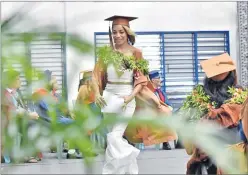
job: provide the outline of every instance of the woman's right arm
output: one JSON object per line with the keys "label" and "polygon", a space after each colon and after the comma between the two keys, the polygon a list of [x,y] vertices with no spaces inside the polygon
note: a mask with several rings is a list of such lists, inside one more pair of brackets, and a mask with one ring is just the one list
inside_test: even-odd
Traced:
{"label": "woman's right arm", "polygon": [[95,94],[95,102],[98,106],[102,108],[102,107],[106,106],[106,102],[105,101],[102,97],[101,95],[101,91],[102,91],[104,87],[103,87],[106,82],[104,82],[106,79],[105,71],[103,67],[103,64],[100,59],[99,59],[96,64],[93,71],[92,78],[92,88]]}
{"label": "woman's right arm", "polygon": [[93,90],[96,95],[100,95],[100,92],[97,78],[95,74],[93,72],[92,79],[92,86]]}

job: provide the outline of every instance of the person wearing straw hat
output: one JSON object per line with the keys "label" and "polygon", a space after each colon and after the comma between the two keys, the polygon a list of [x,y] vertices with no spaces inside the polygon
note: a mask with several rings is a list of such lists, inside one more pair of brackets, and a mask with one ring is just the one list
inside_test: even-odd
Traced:
{"label": "person wearing straw hat", "polygon": [[[210,97],[210,104],[216,104],[214,105],[208,105],[208,112],[204,114],[200,120],[200,122],[206,121],[207,122],[212,122],[217,125],[221,128],[218,135],[225,143],[230,144],[234,144],[242,141],[238,135],[238,130],[237,126],[239,122],[239,117],[241,110],[242,105],[240,104],[232,103],[230,100],[236,96],[229,93],[229,88],[235,88],[238,92],[243,88],[237,85],[236,67],[234,62],[227,52],[209,59],[205,60],[200,63],[202,68],[206,75],[206,77],[204,80],[203,87],[204,93]],[[218,174],[218,162],[214,163],[210,157],[200,149],[186,142],[184,145],[188,154],[192,155],[190,159],[187,164],[187,174],[196,174],[203,171],[204,166],[205,173],[212,174]]]}
{"label": "person wearing straw hat", "polygon": [[86,71],[81,71],[79,77],[80,75],[79,82],[78,91],[79,93],[76,101],[79,103],[83,103],[90,104],[94,102],[95,100],[95,96],[94,91],[93,91],[91,86],[92,76],[92,70],[84,70]]}
{"label": "person wearing straw hat", "polygon": [[101,122],[102,118],[103,118],[99,107],[95,104],[95,96],[94,92],[92,88],[92,70],[86,70],[80,72],[80,78],[78,90],[78,95],[76,101],[76,105],[80,108],[78,109],[82,109],[82,107],[89,107],[90,111],[91,110],[94,117],[89,117],[89,120],[93,119],[92,123],[94,123],[94,127],[91,129],[88,132],[92,141],[98,144],[98,146],[105,149],[106,148],[105,135],[106,131],[104,130],[105,129],[101,130],[101,133],[97,132],[98,133],[94,132],[94,129],[98,127]]}
{"label": "person wearing straw hat", "polygon": [[[157,112],[162,112],[169,115],[171,111],[167,105],[159,100],[155,94],[146,86],[150,83],[146,74],[147,67],[140,69],[132,67],[133,63],[137,65],[136,63],[144,61],[141,51],[133,46],[135,42],[135,35],[130,26],[130,21],[137,19],[136,17],[120,16],[115,16],[106,19],[106,21],[112,21],[112,29],[109,25],[109,34],[111,51],[107,50],[108,52],[98,54],[98,61],[95,66],[93,73],[94,90],[96,99],[96,104],[101,107],[104,117],[108,118],[110,117],[114,119],[118,118],[125,119],[131,119],[133,115],[135,116],[137,105],[142,102]],[[160,133],[164,132],[151,132],[153,136],[149,134],[146,126],[137,128],[129,127],[127,123],[120,123],[118,122],[108,129],[111,131],[107,134],[107,146],[105,154],[105,161],[102,173],[105,174],[138,174],[138,169],[137,158],[140,151],[123,138],[123,134],[131,143],[139,143],[143,142],[147,145],[161,143],[167,140],[167,136]],[[123,57],[127,59],[128,64],[123,61]],[[110,58],[106,58],[106,54],[109,55]]]}

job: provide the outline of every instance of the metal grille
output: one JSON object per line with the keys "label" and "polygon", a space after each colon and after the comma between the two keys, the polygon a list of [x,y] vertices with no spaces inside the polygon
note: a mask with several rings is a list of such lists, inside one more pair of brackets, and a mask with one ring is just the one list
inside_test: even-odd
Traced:
{"label": "metal grille", "polygon": [[[213,56],[228,52],[230,55],[229,40],[229,31],[200,31],[198,32],[191,31],[187,32],[136,32],[136,42],[134,46],[142,50],[144,58],[149,61],[149,70],[160,70],[161,77],[163,82],[163,89],[167,94],[170,101],[176,109],[180,107],[187,94],[191,92],[193,88],[196,84],[201,83],[205,75],[200,66],[200,61],[210,58]],[[98,47],[109,44],[108,32],[95,32],[95,46]]]}
{"label": "metal grille", "polygon": [[[20,88],[21,92],[25,95],[26,93],[27,81],[25,77],[24,70],[22,64],[20,63],[21,59],[20,58],[25,56],[27,54],[27,50],[26,45],[22,42],[15,41],[12,45],[2,49],[2,55],[6,57],[2,65],[3,72],[9,69],[10,68],[12,68],[17,71],[20,72],[21,87]],[[16,39],[14,35],[5,35],[6,40],[10,40],[10,39],[14,41]]]}
{"label": "metal grille", "polygon": [[56,76],[57,82],[58,80],[59,88],[58,93],[62,93],[62,90],[64,82],[64,67],[65,69],[64,62],[64,51],[63,38],[61,35],[61,39],[53,40],[49,39],[45,36],[40,36],[40,37],[30,43],[28,49],[29,47],[29,52],[31,60],[32,67],[36,68],[42,71],[48,70],[52,71],[52,75]]}
{"label": "metal grille", "polygon": [[[17,50],[21,51],[17,54],[24,54],[31,63],[32,67],[37,69],[41,71],[49,70],[53,72],[52,75],[56,76],[59,86],[58,93],[62,93],[62,89],[66,91],[65,84],[66,86],[65,75],[65,51],[64,34],[59,34],[60,38],[54,39],[49,39],[48,34],[43,34],[45,35],[39,35],[39,37],[35,37],[35,40],[26,44],[24,43],[17,42],[14,44],[21,48]],[[22,84],[20,89],[24,95],[24,97],[26,93],[30,93],[35,88],[37,88],[35,84],[35,83],[30,86],[30,90],[27,86],[27,82],[24,75],[24,71],[22,65],[7,59],[7,63],[12,65],[14,69],[21,72],[21,76],[20,76]],[[9,36],[13,38],[18,34],[10,34]],[[5,70],[7,65],[3,65],[3,67]],[[14,46],[13,50],[14,48],[16,51],[16,47]]]}
{"label": "metal grille", "polygon": [[163,87],[166,91],[171,102],[175,107],[179,107],[182,102],[186,97],[189,92],[191,92],[195,84],[194,77],[194,56],[193,47],[194,41],[192,33],[175,33],[169,34],[164,34],[164,60],[163,64],[165,65],[165,82]]}
{"label": "metal grille", "polygon": [[199,83],[202,83],[202,81],[205,75],[204,74],[199,63],[199,62],[212,57],[215,56],[219,55],[225,52],[229,53],[229,33],[225,32],[221,32],[209,33],[203,32],[197,34],[197,50],[198,66],[199,73],[198,75]]}

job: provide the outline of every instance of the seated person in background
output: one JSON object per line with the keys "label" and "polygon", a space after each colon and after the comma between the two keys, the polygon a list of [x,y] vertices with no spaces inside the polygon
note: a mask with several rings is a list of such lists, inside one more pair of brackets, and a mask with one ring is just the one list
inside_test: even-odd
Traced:
{"label": "seated person in background", "polygon": [[[80,78],[82,74],[82,79],[80,79],[78,90],[78,94],[76,102],[76,105],[80,108],[78,109],[82,109],[82,106],[88,106],[89,108],[93,113],[92,113],[97,121],[97,122],[93,125],[97,127],[100,123],[103,117],[102,116],[100,108],[95,104],[95,96],[94,92],[92,88],[92,71],[87,70],[89,71],[84,71],[80,72]],[[89,131],[89,135],[91,135],[91,139],[93,142],[97,141],[98,143],[101,142],[100,144],[104,144],[100,146],[103,147],[105,146],[105,134],[106,132],[104,130],[100,132],[102,133],[96,133],[92,131]],[[104,136],[100,135],[103,134]]]}
{"label": "seated person in background", "polygon": [[[49,123],[50,123],[52,119],[49,115],[49,110],[51,110],[51,106],[55,106],[57,121],[58,123],[67,125],[73,123],[74,121],[71,117],[69,111],[64,103],[63,104],[61,98],[56,92],[58,88],[58,84],[55,76],[52,76],[52,72],[48,70],[47,70],[45,71],[44,72],[44,77],[45,81],[43,87],[37,89],[33,94],[33,98],[35,109],[41,118]],[[76,158],[82,158],[82,157],[78,149],[74,149],[76,150]],[[69,157],[67,154],[67,158]]]}
{"label": "seated person in background", "polygon": [[83,104],[92,106],[96,106],[94,102],[95,102],[95,95],[92,89],[91,81],[92,77],[92,71],[83,71],[79,74],[83,74],[82,80],[81,78],[80,80],[78,90],[78,94],[76,102],[76,104]]}
{"label": "seated person in background", "polygon": [[[20,75],[20,73],[14,70],[8,70],[3,73],[2,86],[3,84],[2,95],[2,104],[1,102],[2,109],[1,107],[2,113],[1,120],[2,136],[4,136],[5,130],[6,130],[8,126],[10,121],[15,117],[22,116],[25,114],[29,117],[30,121],[29,122],[29,127],[31,127],[30,123],[31,124],[35,123],[34,121],[38,119],[39,115],[35,112],[30,112],[25,105],[23,101],[22,96],[18,93],[21,86]],[[26,163],[37,163],[37,159],[34,157],[26,157],[25,160]],[[9,163],[11,162],[10,155],[7,153],[4,155],[5,163]],[[6,150],[2,149],[2,152],[9,152]],[[4,140],[1,141],[3,149],[3,146]],[[19,132],[21,132],[21,128],[19,125]]]}
{"label": "seated person in background", "polygon": [[52,72],[48,70],[47,69],[44,73],[44,80],[45,78],[44,86],[35,90],[35,91],[32,96],[34,101],[35,109],[41,118],[48,122],[51,122],[51,118],[49,115],[49,102],[56,105],[56,112],[57,122],[60,123],[65,124],[69,124],[73,122],[74,121],[69,115],[69,114],[68,110],[66,106],[61,106],[61,100],[60,96],[55,92],[58,88],[58,86],[57,81],[55,76],[52,76]]}
{"label": "seated person in background", "polygon": [[[154,94],[163,102],[172,108],[172,106],[169,101],[166,94],[161,88],[162,84],[161,86],[161,81],[159,71],[155,70],[149,73],[149,77],[151,81],[152,85],[154,89]],[[165,150],[171,150],[171,148],[168,142],[164,142],[163,145],[162,149]]]}

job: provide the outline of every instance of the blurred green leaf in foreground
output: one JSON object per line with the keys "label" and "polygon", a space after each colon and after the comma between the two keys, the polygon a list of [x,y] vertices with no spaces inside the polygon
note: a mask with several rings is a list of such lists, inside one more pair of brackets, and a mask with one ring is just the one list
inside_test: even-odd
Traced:
{"label": "blurred green leaf in foreground", "polygon": [[[75,116],[75,121],[72,125],[65,126],[57,123],[56,120],[52,120],[51,127],[46,127],[40,122],[34,127],[28,129],[27,125],[28,121],[27,117],[23,116],[17,117],[11,120],[6,133],[3,137],[5,141],[4,146],[8,148],[8,151],[12,153],[16,161],[20,160],[23,156],[31,155],[38,150],[43,151],[47,149],[61,140],[67,141],[74,147],[79,148],[88,164],[92,163],[92,159],[87,159],[94,154],[95,148],[87,132],[92,129],[90,125],[94,126],[97,120],[94,114],[86,106],[74,107],[73,112]],[[228,172],[238,174],[238,172],[236,164],[230,164],[230,160],[235,160],[232,162],[237,162],[239,156],[238,153],[227,154],[225,148],[226,144],[217,139],[218,132],[218,128],[213,125],[197,125],[193,123],[188,123],[183,119],[181,115],[176,114],[163,120],[160,116],[155,120],[150,116],[145,116],[143,120],[134,116],[132,120],[128,121],[120,118],[116,119],[104,119],[97,127],[95,132],[100,132],[111,123],[120,122],[130,122],[130,124],[144,123],[147,124],[154,125],[154,127],[169,127],[176,130],[183,142],[190,141],[200,147],[214,159],[218,164],[221,167]],[[29,60],[29,56],[25,54],[25,50],[22,52],[17,51],[16,44],[19,43],[29,43],[36,40],[41,36],[46,37],[52,40],[56,40],[61,37],[61,33],[57,32],[59,27],[53,25],[40,27],[25,33],[8,33],[15,24],[20,22],[26,18],[25,13],[21,12],[15,12],[13,15],[1,22],[2,36],[2,68],[15,69],[14,65],[19,64],[28,83],[28,88],[32,87],[39,75],[39,70],[33,67],[32,66]],[[79,35],[66,33],[65,44],[66,42],[66,47],[71,47],[77,52],[82,54],[89,53],[93,48],[91,44],[83,39]],[[16,139],[18,134],[22,136],[22,141],[19,147],[16,143]],[[32,92],[28,91],[25,96],[27,100],[31,100]],[[50,114],[53,119],[56,118],[56,112],[52,110]],[[64,104],[67,104],[66,98],[64,98]],[[3,88],[5,82],[1,80]],[[195,115],[193,112],[188,115]]]}

